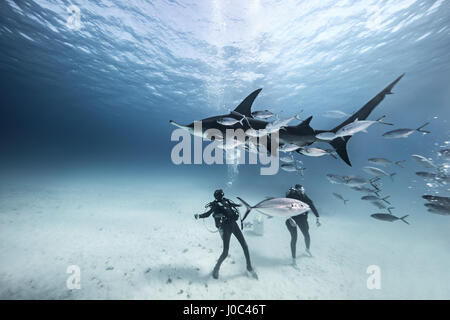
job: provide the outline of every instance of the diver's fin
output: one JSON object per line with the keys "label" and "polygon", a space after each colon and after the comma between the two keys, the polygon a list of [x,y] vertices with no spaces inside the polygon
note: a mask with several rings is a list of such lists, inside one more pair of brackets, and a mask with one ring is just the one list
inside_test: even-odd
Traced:
{"label": "diver's fin", "polygon": [[[400,76],[374,97],[355,113],[343,122],[336,127],[328,131],[336,132],[340,129],[350,123],[354,122],[356,119],[361,120],[365,120],[375,108],[377,106],[378,106],[387,94],[392,94],[392,89],[400,80],[404,75],[404,73]],[[350,166],[351,165],[346,148],[346,145],[351,136],[346,136],[344,137],[335,139],[329,142],[333,147],[336,151],[339,156]]]}
{"label": "diver's fin", "polygon": [[236,112],[248,117],[252,117],[251,112],[251,108],[254,101],[262,89],[262,88],[256,90],[246,97],[234,110]]}

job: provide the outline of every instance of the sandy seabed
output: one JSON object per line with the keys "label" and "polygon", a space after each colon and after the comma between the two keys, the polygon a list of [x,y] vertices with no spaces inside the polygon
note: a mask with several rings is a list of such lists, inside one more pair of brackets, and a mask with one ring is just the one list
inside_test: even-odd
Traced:
{"label": "sandy seabed", "polygon": [[[204,204],[211,197],[210,190],[194,187],[185,180],[180,192],[170,192],[173,183],[166,179],[163,185],[144,179],[137,180],[109,178],[104,180],[80,176],[72,179],[50,179],[30,182],[17,180],[2,181],[0,198],[0,298],[5,299],[398,299],[450,299],[450,293],[450,243],[448,233],[450,222],[448,217],[432,215],[426,219],[412,219],[409,226],[401,222],[389,223],[373,220],[341,205],[342,215],[335,206],[332,210],[339,213],[327,215],[326,209],[322,211],[322,227],[316,228],[312,214],[309,219],[312,241],[312,258],[302,254],[304,247],[303,240],[299,232],[297,268],[291,266],[289,236],[283,221],[275,218],[264,221],[264,237],[245,232],[251,255],[259,280],[247,277],[242,251],[236,239],[232,238],[230,255],[222,266],[219,280],[212,279],[210,273],[223,247],[219,235],[208,231],[214,227],[212,218],[204,222],[193,220],[193,214],[202,212]],[[371,265],[379,266],[381,273],[381,290],[367,289],[367,268]],[[70,274],[66,273],[69,265],[79,266],[81,273],[81,289],[67,289],[66,282]],[[251,203],[259,199],[250,196]]]}

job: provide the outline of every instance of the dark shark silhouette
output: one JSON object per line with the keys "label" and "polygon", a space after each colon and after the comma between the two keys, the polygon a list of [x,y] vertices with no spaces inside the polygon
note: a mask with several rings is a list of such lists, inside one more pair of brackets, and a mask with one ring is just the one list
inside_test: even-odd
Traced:
{"label": "dark shark silhouette", "polygon": [[[394,86],[400,81],[404,74],[402,74],[395,80],[351,116],[331,130],[315,130],[309,125],[312,119],[312,115],[298,125],[292,126],[287,126],[279,130],[279,145],[290,143],[303,147],[308,146],[316,142],[327,142],[332,146],[341,159],[351,166],[351,163],[347,151],[347,144],[351,136],[348,136],[328,141],[317,139],[316,135],[323,132],[332,132],[336,133],[339,129],[356,120],[363,120],[367,119],[371,112],[382,102],[386,95],[391,94]],[[226,129],[242,129],[245,131],[251,128],[256,130],[263,129],[267,126],[268,122],[262,120],[254,119],[251,114],[251,108],[254,101],[262,89],[261,88],[256,90],[246,97],[230,114],[215,116],[201,120],[202,126],[202,134],[209,129],[218,129],[225,136]],[[242,115],[245,116],[247,121],[242,121],[242,124],[238,122],[234,125],[226,126],[218,123],[217,121],[225,117],[233,118],[238,120],[242,119]],[[170,119],[170,123],[178,127],[186,130],[194,135],[194,123],[186,125],[181,125]],[[268,139],[266,149],[270,151],[270,139]],[[208,139],[214,137],[203,136]]]}

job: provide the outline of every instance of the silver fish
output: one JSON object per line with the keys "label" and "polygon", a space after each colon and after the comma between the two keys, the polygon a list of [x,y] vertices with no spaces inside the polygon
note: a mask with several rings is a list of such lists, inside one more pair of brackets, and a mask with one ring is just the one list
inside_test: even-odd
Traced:
{"label": "silver fish", "polygon": [[294,165],[290,163],[284,163],[280,165],[281,169],[288,172],[292,172],[297,171],[297,167]]}
{"label": "silver fish", "polygon": [[262,110],[260,111],[255,111],[251,113],[252,116],[256,118],[262,119],[266,119],[270,118],[274,116],[274,114],[268,110]]}
{"label": "silver fish", "polygon": [[444,159],[450,160],[450,149],[442,149],[438,151],[439,156],[446,158]]}
{"label": "silver fish", "polygon": [[246,142],[239,139],[234,139],[234,138],[232,139],[226,139],[223,144],[220,144],[216,146],[220,149],[228,150],[231,150],[240,146],[241,145],[242,145]]}
{"label": "silver fish", "polygon": [[327,155],[327,154],[332,156],[336,159],[337,159],[335,155],[334,156],[334,151],[330,149],[331,150],[324,150],[319,148],[309,147],[304,147],[299,150],[299,154],[300,153],[307,156],[314,157],[318,157],[322,156]]}
{"label": "silver fish", "polygon": [[339,110],[330,110],[323,113],[323,115],[324,117],[336,119],[344,118],[345,117],[349,115]]}
{"label": "silver fish", "polygon": [[450,198],[448,197],[439,196],[431,195],[424,195],[421,197],[425,199],[428,201],[446,206],[450,206]]}
{"label": "silver fish", "polygon": [[294,159],[292,155],[288,156],[280,156],[280,160],[283,162],[287,163],[291,163],[294,162]]}
{"label": "silver fish", "polygon": [[239,124],[243,125],[242,121],[245,119],[243,118],[240,120],[234,118],[228,117],[223,117],[225,118],[218,119],[217,122],[218,123],[225,126],[231,126],[237,123],[241,123]]}
{"label": "silver fish", "polygon": [[350,188],[353,189],[353,190],[365,193],[372,193],[378,196],[378,194],[379,190],[375,189],[373,189],[363,186],[354,186]]}
{"label": "silver fish", "polygon": [[346,179],[343,177],[338,175],[332,174],[326,174],[327,179],[333,184],[344,184],[346,183]]}
{"label": "silver fish", "polygon": [[369,158],[368,161],[378,165],[387,166],[391,165],[392,163],[392,161],[388,159],[384,158]]}
{"label": "silver fish", "polygon": [[403,168],[404,167],[399,164],[406,161],[404,160],[396,161],[394,162],[386,158],[369,158],[368,161],[377,165],[385,166],[386,167],[391,165],[394,164],[398,165],[398,166]]}
{"label": "silver fish", "polygon": [[245,131],[245,134],[251,137],[257,138],[262,137],[268,134],[269,132],[265,129],[258,129],[250,128]]}
{"label": "silver fish", "polygon": [[380,169],[375,167],[366,166],[362,168],[364,171],[376,177],[385,176],[390,177],[392,181],[393,180],[393,176],[397,174],[395,173],[393,173],[389,174],[384,171]]}
{"label": "silver fish", "polygon": [[423,130],[421,129],[429,124],[430,123],[425,123],[425,124],[416,129],[409,129],[405,128],[393,130],[385,133],[382,136],[386,138],[406,138],[413,133],[417,131],[418,132],[420,132],[426,134],[430,133],[430,131]]}
{"label": "silver fish", "polygon": [[366,179],[362,177],[358,176],[344,176],[345,184],[350,187],[353,187],[362,186],[370,182]]}
{"label": "silver fish", "polygon": [[416,175],[425,179],[430,179],[434,180],[438,178],[438,174],[433,173],[429,172],[426,172],[420,171],[415,173]]}
{"label": "silver fish", "polygon": [[376,213],[371,215],[372,218],[383,221],[392,222],[399,220],[403,221],[404,223],[409,224],[405,219],[410,215],[406,215],[402,217],[397,217],[391,214],[381,213]]}
{"label": "silver fish", "polygon": [[410,156],[420,164],[426,168],[432,169],[437,167],[436,166],[431,160],[430,160],[420,155],[414,154]]}
{"label": "silver fish", "polygon": [[289,144],[283,144],[279,149],[279,151],[284,152],[291,152],[296,150],[300,148],[300,147],[294,144],[287,143]]}
{"label": "silver fish", "polygon": [[329,141],[330,140],[332,140],[336,138],[336,134],[333,132],[324,132],[320,133],[315,136],[317,139]]}
{"label": "silver fish", "polygon": [[387,125],[392,125],[391,123],[387,123],[382,121],[382,119],[386,117],[384,116],[383,116],[378,119],[374,121],[366,120],[362,120],[360,121],[357,119],[351,123],[348,124],[340,129],[336,132],[336,137],[340,137],[351,136],[357,133],[362,131],[366,132],[367,128],[376,123],[379,123]]}
{"label": "silver fish", "polygon": [[300,175],[302,176],[303,174],[303,170],[305,170],[306,169],[300,166],[297,166],[297,164],[288,163],[284,163],[280,165],[280,167],[281,169],[287,172],[296,172]]}
{"label": "silver fish", "polygon": [[426,203],[425,205],[428,209],[429,212],[444,215],[450,215],[450,206],[443,205],[434,203]]}

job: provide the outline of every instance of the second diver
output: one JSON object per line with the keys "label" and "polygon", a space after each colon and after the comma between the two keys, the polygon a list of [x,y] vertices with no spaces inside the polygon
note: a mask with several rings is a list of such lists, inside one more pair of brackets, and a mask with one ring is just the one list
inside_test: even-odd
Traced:
{"label": "second diver", "polygon": [[[292,217],[286,221],[287,228],[291,235],[291,249],[293,264],[296,265],[296,253],[297,231],[297,225],[302,233],[304,237],[305,244],[306,250],[307,255],[312,256],[310,252],[310,238],[308,220],[308,211],[306,212]],[[306,195],[304,187],[299,184],[295,184],[295,188],[290,188],[286,194],[286,198],[291,198],[299,200],[309,205],[309,206],[316,217],[316,222],[317,226],[320,226],[319,218],[319,214],[311,199]]]}

